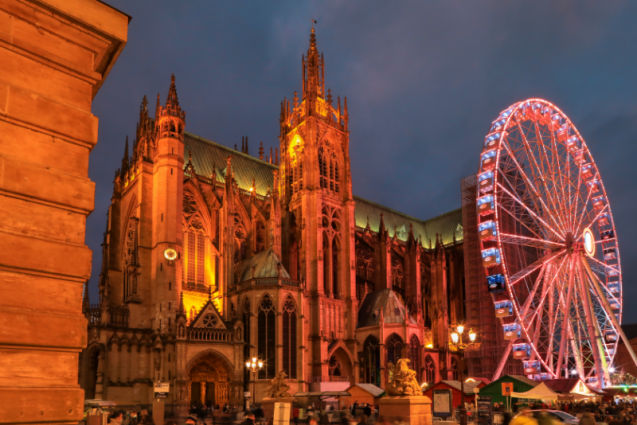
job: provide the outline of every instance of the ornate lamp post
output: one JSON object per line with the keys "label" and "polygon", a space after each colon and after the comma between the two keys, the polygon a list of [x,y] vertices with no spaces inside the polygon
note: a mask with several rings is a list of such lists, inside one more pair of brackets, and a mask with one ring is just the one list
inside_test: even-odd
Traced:
{"label": "ornate lamp post", "polygon": [[256,382],[257,372],[262,369],[264,365],[263,361],[256,357],[252,357],[251,361],[247,361],[245,364],[247,370],[252,373],[253,380],[252,403],[253,407],[256,402]]}
{"label": "ornate lamp post", "polygon": [[465,349],[476,344],[477,333],[470,329],[466,334],[464,325],[457,325],[450,335],[451,340],[449,344],[451,350],[459,353],[460,357],[460,368],[459,375],[461,386],[460,424],[461,425],[467,425],[467,418],[464,400],[464,353]]}

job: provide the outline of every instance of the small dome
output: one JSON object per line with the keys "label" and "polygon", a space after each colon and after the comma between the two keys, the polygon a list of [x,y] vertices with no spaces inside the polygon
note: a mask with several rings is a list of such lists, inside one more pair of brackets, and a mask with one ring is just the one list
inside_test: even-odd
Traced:
{"label": "small dome", "polygon": [[[404,323],[407,311],[404,304],[400,299],[397,293],[390,289],[382,289],[369,294],[365,298],[359,309],[357,328],[378,325],[380,322],[381,311],[382,311],[383,323],[387,324],[394,323]],[[416,322],[409,316],[410,324]]]}
{"label": "small dome", "polygon": [[280,277],[286,279],[290,278],[289,274],[274,251],[271,248],[261,252],[242,262],[238,268],[237,273],[240,277],[239,283],[250,279],[269,278],[276,278]]}

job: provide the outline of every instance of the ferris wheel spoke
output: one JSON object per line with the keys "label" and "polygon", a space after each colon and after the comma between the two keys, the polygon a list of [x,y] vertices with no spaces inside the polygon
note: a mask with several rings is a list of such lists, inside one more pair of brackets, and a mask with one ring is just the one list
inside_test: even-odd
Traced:
{"label": "ferris wheel spoke", "polygon": [[[516,214],[501,202],[499,206],[502,211],[506,213],[506,215],[516,222],[519,225],[538,239],[543,240],[544,238],[539,234],[538,234],[536,230],[530,227],[529,223],[524,222],[520,216]],[[532,224],[533,224],[538,226],[542,224],[533,220]],[[529,215],[528,218],[533,219],[533,217]]]}
{"label": "ferris wheel spoke", "polygon": [[[609,291],[605,284],[600,278],[597,273],[593,271],[593,268],[591,264],[585,263],[585,267],[590,270],[589,278],[594,278],[595,280],[605,292],[606,299],[611,298],[611,300],[620,303],[620,300],[613,294]],[[581,259],[582,262],[586,262],[591,259],[601,264],[606,264],[592,257],[591,257]],[[592,285],[593,287],[596,285]]]}
{"label": "ferris wheel spoke", "polygon": [[[568,371],[568,357],[566,352],[567,346],[568,332],[569,312],[571,304],[571,299],[574,288],[573,268],[574,266],[573,261],[569,261],[569,271],[567,279],[568,287],[565,301],[560,291],[560,305],[562,313],[562,321],[563,321],[561,329],[557,365],[557,370],[560,370],[562,363],[566,363],[566,368]],[[554,335],[555,329],[550,332],[550,335]]]}
{"label": "ferris wheel spoke", "polygon": [[542,266],[552,261],[556,258],[563,254],[565,252],[560,250],[540,258],[528,265],[511,276],[509,283],[512,287],[520,281],[528,276]]}
{"label": "ferris wheel spoke", "polygon": [[[529,163],[529,168],[532,175],[534,183],[537,185],[536,189],[539,194],[539,186],[541,183],[544,188],[544,193],[548,195],[549,191],[545,180],[543,176],[546,174],[546,170],[540,166],[537,159],[534,154],[522,125],[518,122],[518,130],[521,136],[522,144],[524,153],[525,153]],[[536,139],[542,135],[538,133],[536,128]],[[554,207],[556,206],[551,198],[550,200]]]}
{"label": "ferris wheel spoke", "polygon": [[[553,208],[549,208],[545,203],[538,188],[535,184],[533,184],[515,156],[512,156],[510,147],[507,143],[505,145],[513,162],[514,162],[519,172],[526,181],[534,195],[540,203],[545,213],[550,216],[555,225],[565,234],[562,223],[558,223],[555,217],[550,212],[558,209],[555,201],[550,195],[550,191],[546,183],[544,176],[547,174],[545,169],[538,164],[537,160],[533,154],[529,143],[524,132],[521,127],[519,127],[526,155],[530,162],[532,159],[533,167],[530,167],[536,182],[541,182],[544,188],[544,192],[546,195]],[[534,166],[537,171],[540,175],[538,177],[534,171]],[[536,136],[541,138],[541,134],[536,131]],[[538,145],[542,145],[538,140]]]}
{"label": "ferris wheel spoke", "polygon": [[[535,198],[534,199],[538,201],[541,208],[552,220],[557,228],[561,226],[555,221],[555,217],[550,213],[551,209],[547,206],[542,197],[541,194],[534,184],[528,176],[524,169],[519,163],[513,153],[509,145],[506,142],[502,144],[508,152],[508,156],[516,166],[516,170],[522,177],[526,184],[526,185],[532,193]],[[565,235],[561,234],[562,238]]]}
{"label": "ferris wheel spoke", "polygon": [[[548,264],[546,263],[542,265],[542,266],[539,272],[532,289],[526,298],[523,306],[519,311],[519,316],[523,318],[527,315],[529,309],[535,299],[535,296],[538,290],[542,285],[543,280]],[[543,290],[539,297],[542,297],[544,293]]]}
{"label": "ferris wheel spoke", "polygon": [[549,224],[535,213],[532,209],[525,204],[518,198],[514,196],[511,192],[498,182],[497,185],[500,188],[512,199],[518,202],[519,205],[521,206],[532,216],[547,229],[551,230],[551,232],[561,240],[564,240],[564,235],[558,230]]}
{"label": "ferris wheel spoke", "polygon": [[584,277],[583,264],[580,262],[576,272],[580,284],[579,291],[580,299],[584,308],[584,312],[585,324],[587,329],[588,339],[593,358],[596,375],[599,381],[603,378],[606,383],[609,378],[608,373],[605,367],[605,357],[603,354],[601,345],[601,333],[597,320],[593,320],[596,315],[592,303],[590,285],[587,285]]}
{"label": "ferris wheel spoke", "polygon": [[[556,275],[550,276],[550,282],[543,278],[542,283],[543,288],[537,303],[534,305],[532,304],[533,298],[527,300],[524,308],[519,316],[521,322],[528,324],[525,329],[530,327],[535,321],[540,312],[544,307],[549,291],[553,288],[553,284],[555,280]],[[537,283],[538,279],[536,279],[536,287],[540,285]],[[528,315],[529,311],[532,314]]]}
{"label": "ferris wheel spoke", "polygon": [[576,229],[576,233],[574,234],[580,234],[583,230],[584,229],[591,227],[593,223],[599,219],[602,215],[602,214],[606,213],[608,208],[608,204],[605,204],[603,208],[599,210],[595,216],[590,220],[588,220],[585,222],[580,222],[577,228]]}
{"label": "ferris wheel spoke", "polygon": [[[562,230],[566,233],[568,226],[564,214],[565,210],[563,205],[560,200],[563,199],[563,194],[556,193],[557,187],[562,187],[561,174],[559,170],[559,162],[556,167],[555,161],[558,159],[556,150],[555,152],[551,147],[551,157],[550,159],[547,153],[547,147],[543,140],[542,131],[537,122],[534,123],[539,138],[538,141],[539,149],[540,153],[544,154],[544,159],[546,162],[546,167],[544,177],[548,175],[551,182],[551,187],[550,189],[546,183],[546,177],[542,178],[545,183],[547,197],[550,198],[555,209],[556,214],[562,225]],[[550,131],[550,135],[551,143],[554,143],[554,135],[552,131]],[[559,175],[560,180],[558,185],[556,180]]]}
{"label": "ferris wheel spoke", "polygon": [[593,261],[596,264],[602,267],[602,270],[607,270],[613,272],[615,272],[619,274],[619,269],[616,267],[614,267],[603,262],[594,257],[588,257],[588,259]]}
{"label": "ferris wheel spoke", "polygon": [[[583,204],[582,206],[582,210],[580,215],[576,222],[576,227],[575,225],[576,233],[574,234],[579,234],[579,230],[584,219],[586,215],[586,217],[590,214],[591,210],[586,208],[588,205],[591,199],[592,192],[593,190],[593,186],[591,186],[591,187],[587,189],[587,195],[586,200]],[[607,206],[607,203],[604,207],[605,210]]]}
{"label": "ferris wheel spoke", "polygon": [[538,248],[546,248],[550,247],[555,248],[565,248],[566,244],[562,243],[539,238],[535,238],[519,235],[505,233],[501,233],[500,236],[501,241],[505,243],[510,244],[520,245]]}
{"label": "ferris wheel spoke", "polygon": [[[536,200],[530,196],[525,196],[525,199],[524,199],[516,193],[516,187],[515,183],[510,180],[506,172],[502,174],[501,173],[502,181],[508,185],[508,189],[510,194],[516,194],[510,196],[517,198],[514,202],[517,203],[522,203],[527,206],[527,209],[540,210],[542,209],[541,205],[537,204]],[[519,220],[519,217],[508,210],[507,212],[521,224],[525,224],[523,221]],[[533,232],[536,236],[540,237],[537,233],[525,226],[528,230]],[[528,194],[528,192],[524,192],[524,194]],[[538,225],[541,223],[537,223]],[[529,202],[529,204],[526,203]]]}
{"label": "ferris wheel spoke", "polygon": [[[531,146],[522,125],[518,125],[518,129],[521,135],[523,148],[529,163],[529,168],[533,178],[533,180],[536,185],[536,190],[539,194],[540,183],[542,185],[544,194],[548,197],[553,209],[555,209],[555,203],[553,199],[549,197],[550,193],[544,177],[547,173],[545,168],[538,163],[538,160],[533,153]],[[541,133],[539,133],[537,127],[535,127],[536,139],[541,137]],[[541,145],[540,141],[536,141],[536,144]],[[542,158],[540,158],[540,162],[542,162]]]}
{"label": "ferris wheel spoke", "polygon": [[[546,280],[547,269],[554,263],[544,263],[535,281],[535,283],[520,312],[520,317],[525,319],[535,299],[535,295],[537,292],[538,288],[543,287],[539,298],[538,305],[542,305],[543,301],[542,301],[552,286],[567,257],[563,257],[560,261],[555,273],[550,276],[548,283]],[[532,318],[528,320],[531,322]]]}

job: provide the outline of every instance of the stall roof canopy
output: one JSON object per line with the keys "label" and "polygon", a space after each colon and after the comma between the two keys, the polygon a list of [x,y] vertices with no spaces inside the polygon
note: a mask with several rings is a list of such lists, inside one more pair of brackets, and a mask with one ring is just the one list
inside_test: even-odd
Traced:
{"label": "stall roof canopy", "polygon": [[491,397],[492,402],[504,402],[505,398],[502,394],[502,383],[509,382],[513,383],[513,391],[518,392],[523,392],[529,390],[538,384],[536,382],[520,375],[505,375],[480,389],[480,397],[486,396]]}
{"label": "stall roof canopy", "polygon": [[579,378],[569,378],[567,379],[555,379],[544,381],[548,387],[560,394],[575,394],[587,396],[595,396],[600,395],[593,391]]}
{"label": "stall roof canopy", "polygon": [[358,383],[353,385],[352,385],[346,390],[349,391],[352,387],[357,387],[367,392],[373,396],[374,397],[378,397],[382,395],[385,391],[381,388],[373,384],[367,383]]}
{"label": "stall roof canopy", "polygon": [[350,393],[346,391],[325,391],[321,392],[301,392],[294,394],[294,397],[331,397],[350,396]]}
{"label": "stall roof canopy", "polygon": [[515,398],[529,399],[549,401],[552,400],[557,400],[559,395],[558,393],[550,389],[546,384],[547,383],[542,382],[529,390],[524,392],[512,392],[511,396]]}
{"label": "stall roof canopy", "polygon": [[[465,382],[464,387],[464,395],[474,395],[474,388],[482,384],[482,382]],[[461,382],[457,380],[442,380],[440,382],[458,391],[461,391]]]}

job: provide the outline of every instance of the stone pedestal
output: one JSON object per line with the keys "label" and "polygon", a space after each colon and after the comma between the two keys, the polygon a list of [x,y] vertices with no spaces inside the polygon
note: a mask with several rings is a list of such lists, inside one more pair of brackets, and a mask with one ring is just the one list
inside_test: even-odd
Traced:
{"label": "stone pedestal", "polygon": [[265,418],[269,420],[274,417],[274,406],[276,402],[290,403],[291,407],[294,400],[294,397],[282,397],[280,398],[264,398],[260,403],[263,410]]}
{"label": "stone pedestal", "polygon": [[385,418],[388,422],[401,421],[411,425],[432,425],[432,420],[431,399],[425,396],[387,396],[379,399],[379,415]]}

